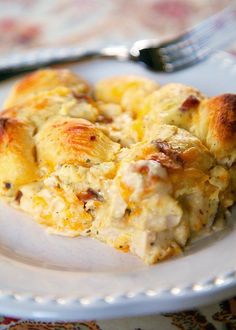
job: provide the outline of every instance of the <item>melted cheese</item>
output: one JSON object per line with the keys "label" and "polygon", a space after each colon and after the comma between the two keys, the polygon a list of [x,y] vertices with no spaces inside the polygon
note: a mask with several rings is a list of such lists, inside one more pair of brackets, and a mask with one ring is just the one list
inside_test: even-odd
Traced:
{"label": "melted cheese", "polygon": [[211,231],[217,218],[222,218],[226,210],[235,201],[236,182],[234,165],[229,169],[219,164],[230,166],[234,162],[235,148],[233,140],[234,130],[235,96],[222,96],[209,100],[194,88],[178,84],[169,84],[160,88],[158,84],[146,78],[134,76],[121,76],[104,79],[96,84],[94,94],[86,82],[69,71],[59,70],[41,70],[23,78],[13,89],[6,103],[10,107],[3,112],[0,127],[0,196],[10,201],[12,205],[29,213],[51,233],[69,236],[91,236],[125,252],[129,251],[137,255],[147,263],[151,264],[181,253],[189,241],[202,233],[206,228]]}

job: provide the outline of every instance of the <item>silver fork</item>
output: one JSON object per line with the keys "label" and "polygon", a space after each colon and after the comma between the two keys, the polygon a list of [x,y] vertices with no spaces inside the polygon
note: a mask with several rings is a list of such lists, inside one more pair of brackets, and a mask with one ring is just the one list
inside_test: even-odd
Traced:
{"label": "silver fork", "polygon": [[36,69],[55,64],[64,64],[79,61],[97,58],[114,58],[120,60],[129,60],[143,63],[151,69],[164,72],[171,72],[184,69],[201,61],[207,57],[216,50],[224,47],[233,40],[236,40],[236,1],[220,12],[202,22],[190,30],[174,39],[160,43],[156,39],[148,40],[142,40],[135,42],[131,49],[124,47],[108,47],[97,50],[84,51],[81,47],[70,47],[55,49],[45,49],[34,51],[21,55],[13,55],[4,60],[0,59],[0,80],[8,78],[20,73]]}

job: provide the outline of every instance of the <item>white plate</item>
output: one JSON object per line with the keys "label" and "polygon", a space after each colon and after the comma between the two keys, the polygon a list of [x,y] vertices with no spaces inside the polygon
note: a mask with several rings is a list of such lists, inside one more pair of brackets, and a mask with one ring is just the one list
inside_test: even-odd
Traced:
{"label": "white plate", "polygon": [[[137,258],[131,255],[120,252],[92,239],[70,238],[51,236],[45,233],[44,229],[24,214],[16,211],[0,203],[0,313],[11,316],[19,317],[36,318],[47,320],[65,320],[110,318],[119,316],[138,315],[156,312],[167,312],[193,307],[227,297],[236,293],[236,227],[232,224],[224,231],[197,243],[181,256],[150,267],[146,266]],[[138,64],[102,60],[84,63],[72,66],[74,70],[92,82],[104,77],[116,74],[126,74],[131,73],[144,75],[153,78],[162,83],[171,82],[180,82],[192,85],[209,95],[214,95],[225,92],[236,92],[236,64],[229,55],[219,54],[208,61],[187,70],[173,74],[165,74],[153,73]],[[13,81],[0,84],[0,102],[4,99]]]}

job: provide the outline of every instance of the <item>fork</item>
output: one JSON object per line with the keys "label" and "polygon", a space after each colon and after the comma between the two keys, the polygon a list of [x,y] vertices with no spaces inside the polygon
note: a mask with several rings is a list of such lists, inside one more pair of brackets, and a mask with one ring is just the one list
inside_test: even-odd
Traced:
{"label": "fork", "polygon": [[85,51],[79,47],[68,47],[53,49],[45,49],[33,51],[26,54],[9,56],[7,59],[0,59],[0,81],[24,72],[55,64],[63,64],[97,58],[114,58],[120,60],[129,60],[142,63],[153,70],[163,72],[172,72],[184,69],[197,63],[208,57],[213,52],[224,47],[236,38],[236,4],[234,2],[223,10],[202,22],[183,34],[171,40],[160,43],[156,39],[146,40],[142,40],[135,42],[131,49],[122,46],[106,47],[99,50],[91,50]]}

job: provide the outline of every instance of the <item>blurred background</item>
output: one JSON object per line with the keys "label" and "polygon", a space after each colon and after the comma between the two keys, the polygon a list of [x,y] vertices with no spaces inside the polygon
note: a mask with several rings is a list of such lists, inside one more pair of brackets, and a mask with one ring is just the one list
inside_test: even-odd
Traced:
{"label": "blurred background", "polygon": [[[86,47],[99,47],[105,45],[114,45],[121,44],[130,45],[134,41],[145,38],[158,38],[162,39],[174,35],[195,24],[210,15],[218,11],[229,4],[230,0],[108,0],[0,0],[0,56],[6,56],[10,53],[27,51],[28,49],[46,47],[55,47],[74,44]],[[236,54],[236,43],[230,47],[230,51]]]}

